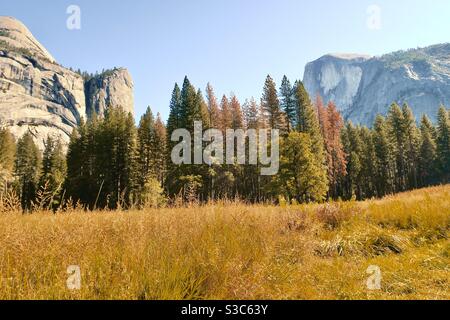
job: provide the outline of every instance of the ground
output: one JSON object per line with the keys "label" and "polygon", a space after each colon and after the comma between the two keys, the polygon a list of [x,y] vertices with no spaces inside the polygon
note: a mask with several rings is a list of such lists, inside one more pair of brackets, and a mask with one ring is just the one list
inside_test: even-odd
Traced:
{"label": "ground", "polygon": [[[319,205],[305,205],[280,207],[234,203],[220,203],[199,207],[158,209],[141,211],[88,213],[75,209],[61,214],[39,213],[24,215],[18,213],[0,213],[0,299],[450,299],[450,186],[440,186],[364,202],[338,202]],[[79,290],[68,290],[67,279],[73,285],[73,276],[67,273],[69,266],[78,266],[81,276]],[[375,276],[366,272],[369,267],[380,270],[381,290],[371,290],[366,283]]]}

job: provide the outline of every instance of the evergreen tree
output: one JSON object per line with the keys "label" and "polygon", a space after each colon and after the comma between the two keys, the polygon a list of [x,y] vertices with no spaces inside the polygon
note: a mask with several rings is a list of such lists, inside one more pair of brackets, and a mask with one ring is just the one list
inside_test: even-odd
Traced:
{"label": "evergreen tree", "polygon": [[172,93],[172,96],[170,104],[170,112],[168,120],[167,129],[169,138],[174,130],[181,127],[181,92],[177,83],[175,86]]}
{"label": "evergreen tree", "polygon": [[157,179],[161,185],[164,185],[165,180],[166,168],[166,163],[165,158],[167,150],[167,133],[166,128],[163,122],[160,114],[158,112],[155,124],[155,142],[153,147],[155,156],[155,169],[157,173]]}
{"label": "evergreen tree", "polygon": [[297,81],[294,86],[297,122],[297,132],[305,133],[310,136],[312,146],[312,150],[320,171],[319,175],[322,176],[322,171],[327,172],[324,144],[324,138],[322,135],[318,117],[318,113],[312,104],[308,94],[301,81]]}
{"label": "evergreen tree", "polygon": [[406,144],[407,137],[406,137],[404,116],[402,110],[397,103],[393,103],[389,111],[387,120],[388,122],[389,138],[391,141],[394,148],[394,152],[396,161],[396,172],[395,176],[396,184],[396,191],[403,191],[407,190],[408,182],[408,172]]}
{"label": "evergreen tree", "polygon": [[294,91],[292,86],[290,82],[286,76],[284,76],[282,82],[280,89],[280,105],[286,116],[287,120],[287,132],[290,133],[296,125],[296,113],[295,102]]}
{"label": "evergreen tree", "polygon": [[138,183],[141,189],[143,189],[147,182],[152,178],[156,178],[158,172],[156,166],[156,153],[155,155],[156,133],[155,122],[153,114],[150,107],[148,107],[145,113],[141,118],[137,132],[137,141],[138,159],[137,163],[139,175],[138,178]]}
{"label": "evergreen tree", "polygon": [[13,173],[16,148],[14,136],[10,132],[7,128],[0,128],[0,195],[8,186],[8,185],[12,180]]}
{"label": "evergreen tree", "polygon": [[234,129],[243,129],[244,127],[244,119],[241,106],[240,103],[235,95],[232,95],[231,98],[230,104],[232,116],[232,124],[231,128]]}
{"label": "evergreen tree", "polygon": [[285,130],[285,121],[284,116],[280,108],[280,104],[277,93],[276,85],[273,79],[268,75],[266,79],[263,91],[263,95],[261,101],[261,105],[268,119],[268,124],[271,129],[278,129],[283,133]]}
{"label": "evergreen tree", "polygon": [[375,157],[376,165],[376,172],[375,176],[377,193],[378,197],[382,197],[388,194],[395,192],[395,158],[393,146],[390,140],[386,120],[380,115],[378,115],[375,120],[373,132],[373,139],[376,158]]}
{"label": "evergreen tree", "polygon": [[42,166],[39,182],[39,189],[42,194],[43,199],[40,199],[41,205],[55,209],[60,205],[62,201],[61,197],[63,184],[66,176],[66,160],[63,149],[62,143],[58,140],[53,139],[52,137],[48,136],[45,145],[45,149],[43,153]]}
{"label": "evergreen tree", "polygon": [[348,122],[345,127],[342,133],[342,138],[345,154],[347,155],[346,159],[347,165],[347,175],[345,179],[343,195],[346,199],[355,198],[362,199],[363,194],[362,189],[362,170],[363,162],[362,155],[363,149],[361,137],[358,128],[354,126],[351,122]]}
{"label": "evergreen tree", "polygon": [[433,126],[431,122],[425,114],[422,118],[420,127],[421,137],[418,172],[420,183],[422,187],[430,185],[436,182],[436,168],[437,148],[435,138],[435,131]]}
{"label": "evergreen tree", "polygon": [[282,139],[281,148],[280,173],[274,177],[272,183],[269,185],[270,191],[275,190],[278,195],[282,195],[289,200],[295,200],[299,202],[323,201],[328,190],[326,172],[321,169],[321,164],[317,162],[314,156],[311,139],[308,134],[295,132],[291,132],[286,139]]}
{"label": "evergreen tree", "polygon": [[414,116],[412,111],[406,103],[402,107],[403,119],[403,129],[405,133],[405,151],[406,163],[407,185],[407,189],[413,189],[418,187],[418,163],[419,159],[420,137],[420,133],[416,125],[416,120]]}
{"label": "evergreen tree", "polygon": [[15,174],[18,184],[18,189],[21,199],[22,209],[26,212],[31,211],[33,202],[35,199],[39,176],[39,171],[41,160],[41,155],[39,150],[33,140],[31,133],[27,132],[23,137],[18,140],[15,161]]}
{"label": "evergreen tree", "polygon": [[344,125],[342,117],[333,102],[329,102],[327,109],[323,108],[320,104],[318,105],[319,115],[323,135],[328,172],[328,178],[331,197],[336,198],[338,195],[339,187],[347,173],[346,168],[346,154],[345,154],[341,139],[341,132]]}
{"label": "evergreen tree", "polygon": [[447,111],[444,106],[441,106],[439,110],[438,116],[437,139],[437,155],[438,167],[442,183],[450,183],[450,118]]}
{"label": "evergreen tree", "polygon": [[223,96],[220,105],[221,120],[220,123],[221,123],[220,128],[221,129],[223,133],[225,133],[227,129],[231,129],[232,128],[233,118],[231,109],[230,104],[228,99],[224,94]]}
{"label": "evergreen tree", "polygon": [[221,119],[220,111],[216,96],[215,97],[214,91],[211,85],[208,82],[206,90],[207,102],[209,114],[209,120],[211,128],[220,128],[221,122],[220,117]]}

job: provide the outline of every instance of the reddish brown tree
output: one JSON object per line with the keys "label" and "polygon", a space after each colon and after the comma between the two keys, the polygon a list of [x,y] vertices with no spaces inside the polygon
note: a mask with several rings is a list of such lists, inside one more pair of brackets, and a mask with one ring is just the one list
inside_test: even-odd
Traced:
{"label": "reddish brown tree", "polygon": [[220,106],[221,116],[220,129],[224,132],[228,129],[232,128],[232,120],[233,122],[231,110],[230,103],[228,99],[225,95],[223,95]]}
{"label": "reddish brown tree", "polygon": [[220,128],[221,124],[221,115],[218,103],[212,86],[208,82],[206,90],[207,102],[210,120],[210,124],[212,128]]}
{"label": "reddish brown tree", "polygon": [[235,95],[234,94],[231,96],[230,107],[232,119],[232,124],[231,128],[235,129],[239,129],[244,128],[244,124],[243,117],[242,109],[239,101]]}

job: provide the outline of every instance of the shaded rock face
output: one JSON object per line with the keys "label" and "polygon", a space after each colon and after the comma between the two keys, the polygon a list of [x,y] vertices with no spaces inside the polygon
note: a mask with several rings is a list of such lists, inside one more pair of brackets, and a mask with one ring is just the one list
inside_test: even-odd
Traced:
{"label": "shaded rock face", "polygon": [[59,138],[68,143],[71,132],[81,121],[91,114],[91,108],[95,108],[97,114],[102,115],[109,106],[120,106],[129,112],[133,112],[133,84],[130,74],[124,69],[116,69],[96,77],[85,83],[82,77],[78,74],[57,64],[53,58],[22,23],[11,17],[0,17],[0,126],[7,126],[18,139],[26,132],[31,132],[40,149],[44,149],[44,142],[49,135],[55,138]]}
{"label": "shaded rock face", "polygon": [[442,44],[420,49],[401,51],[379,57],[374,57],[351,55],[328,55],[308,64],[305,69],[304,80],[305,87],[311,96],[321,95],[326,102],[331,100],[335,102],[346,119],[358,124],[371,126],[377,114],[386,115],[392,102],[402,104],[407,102],[418,119],[425,113],[435,122],[440,105],[450,106],[450,44]]}
{"label": "shaded rock face", "polygon": [[108,71],[86,82],[85,88],[87,112],[90,115],[94,113],[99,115],[103,115],[109,106],[114,106],[123,108],[124,110],[133,114],[134,99],[133,94],[133,82],[129,73],[126,69],[113,69],[115,70]]}

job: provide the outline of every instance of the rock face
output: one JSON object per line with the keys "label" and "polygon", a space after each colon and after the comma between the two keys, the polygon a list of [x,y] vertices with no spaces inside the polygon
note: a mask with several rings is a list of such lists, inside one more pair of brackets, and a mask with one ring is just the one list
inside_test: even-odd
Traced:
{"label": "rock face", "polygon": [[119,106],[132,113],[134,107],[133,94],[133,82],[127,70],[123,69],[115,69],[95,77],[85,83],[82,77],[78,74],[57,64],[53,58],[22,23],[11,17],[0,17],[0,126],[6,126],[18,138],[28,131],[32,133],[39,147],[43,149],[45,140],[49,134],[68,143],[70,133],[79,123],[81,119],[91,114],[91,108],[95,109],[96,114],[102,115],[109,106]]}
{"label": "rock face", "polygon": [[133,83],[130,73],[125,69],[113,69],[115,70],[108,71],[86,82],[85,86],[87,114],[94,114],[103,115],[109,106],[115,106],[123,108],[125,111],[133,113],[134,100],[133,93]]}
{"label": "rock face", "polygon": [[397,52],[379,57],[373,57],[358,55],[328,55],[308,64],[305,69],[304,80],[305,87],[311,96],[321,95],[325,101],[333,100],[343,113],[345,118],[355,123],[371,126],[377,114],[386,115],[390,105],[394,102],[401,104],[407,102],[418,119],[425,113],[435,122],[440,105],[450,106],[450,44],[442,44],[424,48]]}

